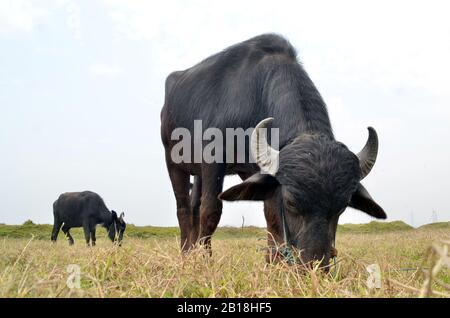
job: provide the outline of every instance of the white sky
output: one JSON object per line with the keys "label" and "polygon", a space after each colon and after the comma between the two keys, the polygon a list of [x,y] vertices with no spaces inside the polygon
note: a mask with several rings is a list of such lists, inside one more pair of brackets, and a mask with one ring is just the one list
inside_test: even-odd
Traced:
{"label": "white sky", "polygon": [[[300,59],[327,103],[336,137],[357,153],[367,139],[366,127],[372,125],[377,129],[380,139],[379,160],[364,183],[373,196],[386,211],[390,220],[400,220],[417,225],[431,222],[433,209],[441,222],[450,218],[447,200],[449,195],[450,79],[450,25],[448,1],[379,1],[370,3],[358,1],[159,1],[108,0],[103,1],[37,0],[0,0],[0,223],[21,223],[27,219],[43,223],[52,223],[52,204],[61,192],[90,189],[102,195],[109,208],[125,212],[129,222],[137,224],[176,225],[175,203],[165,167],[159,132],[159,115],[163,102],[165,77],[172,71],[186,68],[227,46],[265,32],[275,32],[286,36],[298,50]],[[261,203],[225,203],[221,225],[240,225],[244,215],[247,224],[265,226]],[[348,210],[340,222],[365,222],[371,220],[361,213]],[[227,178],[226,187],[237,182],[237,178]]]}

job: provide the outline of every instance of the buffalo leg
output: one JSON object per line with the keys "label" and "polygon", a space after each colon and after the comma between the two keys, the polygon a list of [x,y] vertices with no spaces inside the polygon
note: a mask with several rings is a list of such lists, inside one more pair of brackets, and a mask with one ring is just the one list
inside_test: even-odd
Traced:
{"label": "buffalo leg", "polygon": [[179,224],[181,235],[181,242],[180,242],[182,251],[185,252],[189,250],[191,246],[190,237],[190,228],[191,224],[190,219],[190,198],[189,194],[190,182],[190,175],[186,172],[178,168],[169,165],[168,168],[169,174],[173,189],[176,200],[177,208],[177,216]]}
{"label": "buffalo leg", "polygon": [[277,204],[272,200],[265,200],[264,203],[264,212],[266,220],[267,225],[268,237],[268,251],[266,255],[266,261],[269,263],[275,262],[278,259],[279,255],[276,248],[284,243],[282,235],[282,229],[280,224],[279,216],[279,212],[277,209]]}
{"label": "buffalo leg", "polygon": [[61,228],[62,222],[61,222],[55,217],[52,233],[51,237],[51,241],[56,242],[57,240],[58,235]]}
{"label": "buffalo leg", "polygon": [[95,246],[96,244],[96,228],[95,224],[93,225],[91,225],[90,230],[90,239],[91,237],[92,246]]}
{"label": "buffalo leg", "polygon": [[84,234],[87,246],[90,246],[91,233],[90,229],[90,225],[85,223],[84,225],[83,223],[83,226]]}
{"label": "buffalo leg", "polygon": [[[276,208],[278,206],[274,202],[270,200],[266,200],[264,203],[264,212],[266,220],[268,236],[267,240],[268,242],[268,250],[266,254],[266,262],[271,263],[276,261],[279,256],[277,252],[277,247],[284,243],[281,235],[282,231],[279,221],[278,212]],[[240,178],[244,181],[251,176],[251,174],[239,173]]]}
{"label": "buffalo leg", "polygon": [[62,230],[65,235],[68,239],[69,243],[69,245],[73,245],[74,244],[74,240],[70,233],[70,228],[64,225],[63,224]]}
{"label": "buffalo leg", "polygon": [[218,225],[222,212],[222,202],[218,198],[218,196],[222,191],[225,172],[223,165],[210,165],[202,167],[202,192],[200,208],[200,241],[211,254],[211,237]]}
{"label": "buffalo leg", "polygon": [[[277,247],[283,244],[282,231],[279,220],[279,212],[277,209],[277,204],[272,200],[265,200],[264,203],[264,213],[266,220],[268,236],[267,240],[268,242],[268,250],[266,256],[266,262],[271,263],[276,261],[279,256],[277,252]],[[252,175],[250,174],[239,173],[240,178],[244,181]]]}
{"label": "buffalo leg", "polygon": [[194,182],[193,187],[191,193],[191,210],[192,208],[191,217],[191,223],[192,221],[190,240],[191,244],[196,244],[199,238],[200,216],[201,192],[202,194],[202,180],[200,176],[194,176]]}

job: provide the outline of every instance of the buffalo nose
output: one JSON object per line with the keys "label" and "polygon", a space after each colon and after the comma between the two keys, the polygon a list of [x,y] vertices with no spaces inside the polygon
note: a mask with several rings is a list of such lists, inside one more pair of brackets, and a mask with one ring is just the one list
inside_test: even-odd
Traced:
{"label": "buffalo nose", "polygon": [[325,272],[328,273],[329,269],[330,259],[332,257],[334,257],[332,253],[328,252],[329,253],[319,253],[311,255],[302,255],[301,258],[301,263],[308,268],[311,269],[317,266]]}

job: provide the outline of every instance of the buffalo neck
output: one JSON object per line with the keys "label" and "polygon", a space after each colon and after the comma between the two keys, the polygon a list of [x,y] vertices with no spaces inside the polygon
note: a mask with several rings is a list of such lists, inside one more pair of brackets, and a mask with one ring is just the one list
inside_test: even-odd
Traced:
{"label": "buffalo neck", "polygon": [[320,134],[334,140],[334,137],[326,105],[323,99],[307,73],[298,62],[282,63],[278,63],[268,75],[268,79],[264,87],[265,93],[265,102],[269,115],[274,118],[273,126],[280,128],[280,147],[282,147],[298,136],[306,133],[311,134]]}
{"label": "buffalo neck", "polygon": [[112,213],[108,211],[102,214],[102,223],[103,227],[108,228],[110,227],[113,222],[112,215]]}

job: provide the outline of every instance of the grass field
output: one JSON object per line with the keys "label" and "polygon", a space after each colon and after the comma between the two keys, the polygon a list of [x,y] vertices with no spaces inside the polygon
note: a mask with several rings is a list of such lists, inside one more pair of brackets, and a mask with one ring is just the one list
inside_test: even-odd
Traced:
{"label": "grass field", "polygon": [[[220,228],[213,240],[213,257],[206,257],[200,248],[185,257],[180,254],[176,228],[139,227],[130,226],[122,247],[113,246],[105,237],[103,229],[98,231],[98,245],[93,248],[86,247],[80,230],[74,231],[75,245],[70,247],[61,233],[57,244],[52,244],[49,240],[51,225],[36,225],[29,222],[21,226],[0,225],[0,297],[419,297],[450,297],[450,268],[443,266],[449,259],[450,223],[432,224],[415,230],[402,222],[384,223],[373,222],[363,225],[340,225],[337,242],[338,264],[328,275],[319,270],[302,273],[296,267],[283,264],[266,264],[264,259],[265,231],[259,228]],[[366,283],[369,276],[366,267],[371,264],[379,264],[381,271],[381,288],[369,288]],[[71,263],[80,267],[80,288],[68,288],[67,281],[71,276],[68,267]]]}

